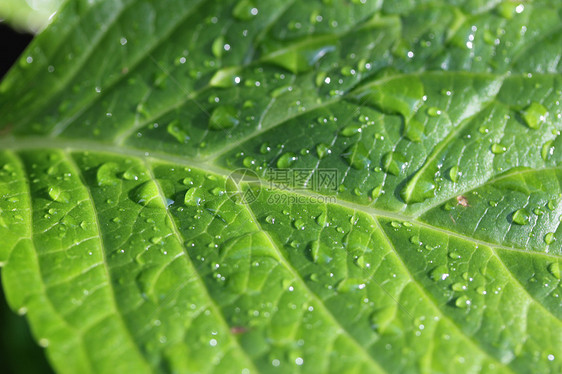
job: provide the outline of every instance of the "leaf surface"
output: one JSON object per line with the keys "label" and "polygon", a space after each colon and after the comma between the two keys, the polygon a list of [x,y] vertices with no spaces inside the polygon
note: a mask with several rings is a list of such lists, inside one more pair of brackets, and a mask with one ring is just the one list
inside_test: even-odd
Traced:
{"label": "leaf surface", "polygon": [[557,2],[443,1],[189,1],[68,1],[49,28],[38,36],[0,85],[0,257],[2,280],[11,308],[26,313],[36,340],[45,348],[56,371],[63,373],[182,372],[221,373],[296,372],[370,373],[439,372],[556,373],[562,371],[562,305],[560,299],[562,156],[560,141],[562,82],[560,56],[562,9]]}

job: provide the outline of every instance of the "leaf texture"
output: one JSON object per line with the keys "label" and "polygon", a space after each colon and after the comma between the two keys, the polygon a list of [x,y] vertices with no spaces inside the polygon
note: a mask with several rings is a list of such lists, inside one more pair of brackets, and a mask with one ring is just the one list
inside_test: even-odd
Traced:
{"label": "leaf texture", "polygon": [[[527,2],[469,0],[339,1],[81,0],[66,3],[49,28],[38,36],[0,85],[0,259],[3,283],[10,307],[27,316],[34,335],[59,373],[258,373],[262,372],[383,373],[557,373],[562,371],[561,233],[562,127],[561,5],[551,0]],[[300,178],[301,185],[285,186],[287,175]]]}

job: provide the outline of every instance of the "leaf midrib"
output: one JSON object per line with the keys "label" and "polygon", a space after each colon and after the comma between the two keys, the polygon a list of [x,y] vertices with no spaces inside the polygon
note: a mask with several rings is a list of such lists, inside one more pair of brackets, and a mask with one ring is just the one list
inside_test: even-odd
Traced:
{"label": "leaf midrib", "polygon": [[[55,149],[73,152],[99,152],[124,157],[131,157],[142,160],[148,158],[161,162],[179,165],[198,169],[213,173],[225,178],[231,174],[232,170],[183,156],[175,156],[159,152],[149,152],[127,147],[123,147],[91,141],[55,140],[49,142],[49,146],[45,146],[45,139],[40,137],[30,137],[23,140],[5,139],[0,139],[0,149],[13,150],[17,151],[25,150]],[[452,231],[425,223],[418,215],[412,216],[397,212],[388,211],[358,204],[338,198],[338,202],[332,205],[363,212],[372,216],[394,220],[411,222],[426,228],[451,236],[474,243],[476,245],[483,245],[494,248],[524,253],[530,255],[548,257],[561,260],[562,255],[527,250],[523,248],[511,247],[474,238]],[[312,193],[300,190],[296,191],[284,188],[284,192],[308,197],[313,196],[327,196],[320,193]],[[508,172],[471,189],[475,189],[494,181],[500,180],[510,175]],[[450,198],[445,198],[441,203],[445,202]],[[540,170],[549,170],[552,168],[545,168]]]}

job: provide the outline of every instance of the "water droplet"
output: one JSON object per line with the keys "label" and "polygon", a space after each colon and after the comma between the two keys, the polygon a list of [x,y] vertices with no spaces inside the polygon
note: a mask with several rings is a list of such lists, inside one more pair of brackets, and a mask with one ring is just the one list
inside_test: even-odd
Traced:
{"label": "water droplet", "polygon": [[270,224],[275,224],[275,218],[273,216],[269,215],[265,218],[265,221]]}
{"label": "water droplet", "polygon": [[243,164],[246,168],[250,168],[256,165],[257,161],[254,157],[250,156],[244,157]]}
{"label": "water droplet", "polygon": [[255,6],[253,0],[240,0],[237,4],[233,9],[232,14],[236,19],[243,21],[248,21],[254,17],[258,14],[258,10]]}
{"label": "water droplet", "polygon": [[393,306],[387,306],[389,307],[384,307],[377,310],[373,312],[370,316],[370,322],[371,326],[374,330],[380,334],[382,334],[386,331],[388,327],[396,317],[396,308]]}
{"label": "water droplet", "polygon": [[458,166],[453,166],[449,171],[449,175],[451,180],[453,183],[457,183],[458,182],[459,174],[459,170]]}
{"label": "water droplet", "polygon": [[273,98],[277,98],[284,94],[293,90],[293,87],[291,86],[282,86],[276,88],[270,92],[270,96]]}
{"label": "water droplet", "polygon": [[332,259],[331,257],[327,252],[328,248],[324,246],[324,248],[321,244],[319,240],[313,240],[309,245],[310,254],[313,261],[313,262],[318,263],[320,262],[328,264]]}
{"label": "water droplet", "polygon": [[424,133],[424,125],[423,123],[412,118],[405,122],[404,129],[404,136],[409,140],[413,142],[420,142]]}
{"label": "water droplet", "polygon": [[560,264],[557,262],[556,262],[548,265],[548,270],[552,276],[553,276],[557,279],[561,279],[561,275]]}
{"label": "water droplet", "polygon": [[335,50],[336,38],[328,38],[324,35],[316,37],[309,37],[300,42],[291,41],[288,45],[283,48],[278,48],[263,57],[264,61],[268,62],[288,70],[296,74],[310,70],[315,64],[327,54]]}
{"label": "water droplet", "polygon": [[139,176],[139,172],[133,167],[132,167],[128,169],[123,173],[123,179],[130,181],[135,181],[139,179],[138,174]]}
{"label": "water droplet", "polygon": [[297,155],[291,152],[287,152],[280,157],[277,162],[277,167],[282,169],[289,168],[293,165],[298,158]]}
{"label": "water droplet", "polygon": [[467,286],[465,284],[461,283],[454,283],[451,287],[453,291],[460,292],[465,291],[467,290]]}
{"label": "water droplet", "polygon": [[381,196],[384,192],[382,189],[384,187],[380,186],[377,186],[372,190],[371,195],[372,198],[375,199]]}
{"label": "water droplet", "polygon": [[530,216],[528,211],[524,208],[518,210],[513,214],[512,221],[517,224],[521,225],[525,225],[528,223]]}
{"label": "water droplet", "polygon": [[361,127],[360,125],[349,125],[340,130],[340,135],[341,135],[345,137],[350,137],[357,134],[361,133],[362,128]]}
{"label": "water droplet", "polygon": [[263,143],[260,147],[260,153],[262,154],[266,154],[270,152],[271,151],[271,147],[270,147],[269,143],[265,142],[267,143]]}
{"label": "water droplet", "polygon": [[547,205],[548,209],[552,211],[554,211],[556,209],[557,205],[557,201],[555,200],[550,200]]}
{"label": "water droplet", "polygon": [[64,191],[58,186],[53,186],[48,189],[48,194],[51,199],[56,202],[63,203],[67,203],[70,201],[70,197],[68,193]]}
{"label": "water droplet", "polygon": [[217,196],[217,197],[223,195],[224,192],[222,188],[220,187],[215,187],[210,191],[212,195]]}
{"label": "water droplet", "polygon": [[366,285],[362,279],[354,278],[346,278],[338,283],[337,287],[337,291],[342,293],[346,293],[350,292],[357,291],[364,289]]}
{"label": "water droplet", "polygon": [[382,158],[381,163],[382,169],[386,172],[391,174],[395,176],[398,176],[407,164],[405,157],[401,154],[396,152],[390,152],[385,154]]}
{"label": "water droplet", "polygon": [[521,115],[528,127],[532,129],[537,129],[541,127],[542,123],[544,123],[548,114],[548,109],[541,104],[533,102],[526,108],[521,112]]}
{"label": "water droplet", "polygon": [[553,140],[551,140],[544,143],[541,150],[541,156],[544,161],[548,161],[550,159],[553,154],[555,149]]}
{"label": "water droplet", "polygon": [[192,188],[191,188],[185,193],[184,200],[185,205],[190,206],[198,206],[202,204],[205,200],[202,195],[202,194],[199,190],[199,188],[194,187]]}
{"label": "water droplet", "polygon": [[455,305],[459,308],[467,308],[471,303],[471,301],[469,297],[465,295],[463,295],[455,300]]}
{"label": "water droplet", "polygon": [[494,143],[491,147],[491,149],[492,153],[497,154],[502,154],[506,152],[507,150],[506,146],[502,145],[503,144]]}
{"label": "water droplet", "polygon": [[551,232],[550,232],[546,234],[544,238],[545,243],[548,245],[552,244],[556,239],[555,237],[555,233]]}
{"label": "water droplet", "polygon": [[316,151],[319,159],[322,159],[331,153],[331,150],[330,150],[328,145],[323,143],[321,143],[316,146]]}
{"label": "water droplet", "polygon": [[446,265],[441,265],[439,266],[438,266],[430,272],[430,278],[435,281],[446,280],[449,276],[449,270]]}
{"label": "water droplet", "polygon": [[327,221],[327,214],[325,213],[321,213],[316,219],[317,224],[323,227],[326,225]]}
{"label": "water droplet", "polygon": [[303,230],[305,229],[305,225],[303,220],[299,219],[298,219],[294,221],[294,227],[298,230]]}
{"label": "water droplet", "polygon": [[370,266],[370,264],[366,262],[365,256],[359,256],[355,261],[356,265],[361,268],[363,269],[371,267]]}
{"label": "water droplet", "polygon": [[432,117],[436,117],[441,115],[442,113],[442,111],[435,107],[431,107],[427,109],[427,114]]}
{"label": "water droplet", "polygon": [[370,165],[371,161],[369,158],[369,152],[361,142],[358,142],[347,148],[341,156],[346,160],[349,165],[355,169],[360,170],[367,168]]}
{"label": "water droplet", "polygon": [[167,127],[167,132],[172,136],[179,142],[183,144],[183,143],[187,143],[189,141],[190,137],[181,127],[180,122],[179,120],[175,120],[171,122],[170,122]]}
{"label": "water droplet", "polygon": [[209,85],[213,87],[224,88],[232,87],[240,83],[241,79],[239,76],[239,71],[240,71],[238,67],[228,67],[219,70],[214,74],[209,83]]}
{"label": "water droplet", "polygon": [[153,181],[148,181],[136,187],[136,188],[131,191],[131,199],[138,204],[149,207],[159,207],[159,191],[157,186]]}
{"label": "water droplet", "polygon": [[449,251],[448,257],[452,259],[460,259],[461,257],[461,256],[458,252],[454,251],[450,252]]}
{"label": "water droplet", "polygon": [[229,106],[221,106],[216,108],[215,108],[209,120],[209,128],[213,130],[222,130],[231,128],[239,124],[238,115],[236,108]]}
{"label": "water droplet", "polygon": [[103,164],[98,168],[96,176],[98,185],[101,186],[110,186],[118,184],[119,180],[116,175],[119,169],[118,165],[112,162],[108,162]]}
{"label": "water droplet", "polygon": [[414,203],[421,203],[429,198],[434,197],[436,188],[434,181],[430,179],[420,179],[416,180],[412,179],[400,192],[400,196],[407,204]]}
{"label": "water droplet", "polygon": [[221,58],[224,50],[225,41],[224,36],[221,35],[213,41],[211,48],[211,50],[214,56],[218,58]]}

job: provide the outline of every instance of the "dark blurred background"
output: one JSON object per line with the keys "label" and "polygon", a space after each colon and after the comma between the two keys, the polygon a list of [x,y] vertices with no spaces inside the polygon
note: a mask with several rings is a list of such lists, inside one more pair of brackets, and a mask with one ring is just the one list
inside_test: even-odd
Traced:
{"label": "dark blurred background", "polygon": [[[4,374],[36,374],[53,373],[46,360],[44,352],[33,340],[25,318],[19,316],[11,311],[6,303],[2,287],[0,281],[0,372]],[[9,26],[4,23],[0,22],[0,80],[4,76],[33,38],[31,34],[26,34],[14,31]]]}

